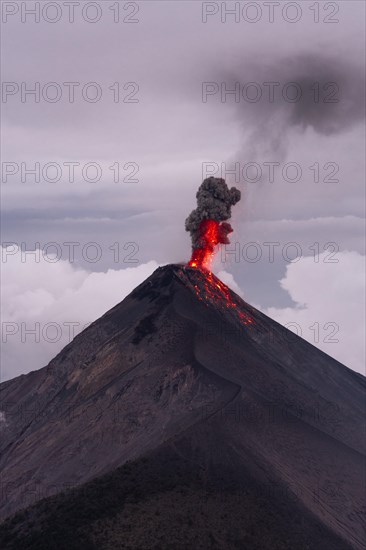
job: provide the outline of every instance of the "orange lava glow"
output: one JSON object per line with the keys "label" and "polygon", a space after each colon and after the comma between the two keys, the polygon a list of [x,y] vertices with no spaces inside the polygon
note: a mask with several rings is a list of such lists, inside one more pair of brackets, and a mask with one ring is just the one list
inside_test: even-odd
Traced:
{"label": "orange lava glow", "polygon": [[200,248],[193,249],[191,259],[188,265],[192,267],[210,269],[215,250],[216,245],[220,243],[220,223],[213,220],[204,220],[201,224],[200,231],[201,229],[201,240],[204,245]]}
{"label": "orange lava glow", "polygon": [[240,310],[240,305],[236,302],[235,297],[227,286],[209,271],[205,269],[200,269],[202,280],[197,284],[192,284],[197,297],[207,305],[209,303],[214,304],[217,309],[231,311],[234,316],[240,323],[247,326],[254,325],[254,320],[250,315]]}
{"label": "orange lava glow", "polygon": [[188,264],[189,266],[200,270],[202,283],[193,285],[195,292],[199,299],[206,303],[210,302],[218,308],[232,311],[241,324],[250,325],[254,323],[253,319],[247,314],[240,310],[230,289],[216,277],[211,273],[211,266],[215,251],[216,246],[220,243],[228,243],[227,234],[232,231],[230,225],[226,224],[220,226],[220,222],[213,220],[205,220],[201,223],[200,230],[200,239],[201,247],[193,249],[191,258]]}
{"label": "orange lava glow", "polygon": [[231,295],[230,289],[223,283],[215,277],[214,280],[212,273],[208,272],[206,275],[207,283],[204,285],[205,289],[206,298],[209,297],[210,301],[215,303],[218,306],[222,306],[227,309],[234,311],[236,315],[239,319],[242,324],[249,325],[253,323],[253,319],[248,315],[239,310],[236,303],[233,299]]}

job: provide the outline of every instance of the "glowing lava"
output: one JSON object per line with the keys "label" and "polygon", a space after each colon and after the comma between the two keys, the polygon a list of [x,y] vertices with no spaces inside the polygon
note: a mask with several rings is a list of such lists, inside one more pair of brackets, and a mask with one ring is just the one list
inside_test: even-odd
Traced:
{"label": "glowing lava", "polygon": [[203,297],[198,286],[194,287],[198,297],[204,301],[209,301],[220,308],[233,311],[241,323],[247,325],[253,324],[253,319],[248,315],[240,310],[233,298],[230,289],[209,271],[204,274],[205,279],[203,286],[204,288]]}
{"label": "glowing lava", "polygon": [[[227,235],[233,231],[230,224],[226,222],[220,222],[210,219],[202,221],[199,227],[199,233],[198,246],[193,248],[192,255],[188,265],[199,270],[200,274],[199,278],[193,287],[198,298],[207,304],[210,302],[220,309],[231,310],[238,319],[241,324],[249,325],[253,323],[253,319],[239,308],[229,288],[211,273],[211,265],[217,244],[228,244],[229,242]],[[197,284],[199,279],[201,284]]]}
{"label": "glowing lava", "polygon": [[191,284],[197,297],[201,301],[207,306],[210,304],[214,305],[216,309],[223,311],[229,311],[238,320],[241,325],[252,326],[255,324],[254,319],[247,312],[243,311],[240,305],[240,302],[228,287],[221,281],[210,271],[206,268],[202,269],[196,267],[197,273],[192,280],[189,276],[190,284]]}
{"label": "glowing lava", "polygon": [[228,244],[229,242],[227,235],[233,231],[229,223],[224,222],[220,222],[210,219],[201,221],[199,229],[200,234],[199,239],[199,246],[193,249],[191,259],[188,266],[206,269],[210,270],[213,257],[214,256],[215,248],[218,244]]}

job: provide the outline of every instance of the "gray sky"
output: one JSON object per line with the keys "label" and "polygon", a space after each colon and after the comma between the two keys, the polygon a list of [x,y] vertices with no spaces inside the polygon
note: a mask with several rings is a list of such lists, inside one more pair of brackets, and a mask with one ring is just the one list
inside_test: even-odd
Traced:
{"label": "gray sky", "polygon": [[[14,252],[14,247],[3,254],[3,325],[5,332],[2,378],[8,378],[43,366],[68,341],[65,333],[53,344],[40,335],[39,341],[25,332],[33,323],[90,322],[119,301],[158,264],[188,260],[191,243],[183,222],[195,204],[195,193],[205,174],[221,176],[242,191],[242,201],[233,208],[232,254],[219,254],[215,267],[244,298],[283,323],[297,323],[303,337],[361,373],[364,354],[363,280],[365,179],[364,150],[364,2],[237,3],[241,11],[236,15],[225,14],[220,2],[119,2],[119,22],[114,22],[113,1],[76,4],[73,23],[66,2],[41,3],[39,22],[21,8],[34,9],[35,2],[2,2],[2,243],[24,243],[25,248],[58,253],[57,263]],[[107,297],[95,299],[85,287],[102,289],[108,285]],[[39,163],[40,183],[27,171]],[[25,91],[39,86],[39,101]],[[331,323],[338,325],[337,338],[330,337]],[[70,163],[74,163],[74,178],[70,178]],[[119,182],[114,181],[119,164]],[[236,168],[236,175],[224,172]]]}

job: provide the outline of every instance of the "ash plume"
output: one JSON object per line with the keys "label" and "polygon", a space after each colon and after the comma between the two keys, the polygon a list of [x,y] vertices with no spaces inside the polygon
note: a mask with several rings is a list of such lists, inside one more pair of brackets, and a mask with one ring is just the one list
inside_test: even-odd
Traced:
{"label": "ash plume", "polygon": [[[219,80],[225,80],[229,89],[233,89],[236,82],[240,82],[242,87],[248,81],[259,83],[263,94],[257,102],[250,103],[243,101],[234,104],[236,117],[242,128],[242,150],[251,161],[271,157],[281,161],[285,158],[294,132],[303,133],[310,127],[316,134],[327,136],[339,134],[348,130],[361,123],[365,117],[365,105],[364,101],[365,83],[362,70],[350,60],[345,61],[331,55],[313,54],[302,55],[298,54],[287,58],[261,59],[256,60],[244,58],[232,68],[221,72]],[[298,101],[285,101],[283,95],[285,83],[294,83],[301,92]],[[268,83],[275,83],[273,100],[269,101]]]}
{"label": "ash plume", "polygon": [[197,201],[197,207],[190,213],[185,222],[185,229],[190,233],[192,241],[192,248],[195,249],[205,246],[205,242],[203,242],[202,223],[208,220],[213,220],[219,223],[217,243],[225,244],[229,243],[227,235],[232,232],[231,225],[226,222],[231,216],[231,207],[237,203],[241,197],[241,193],[237,188],[233,187],[229,189],[224,179],[220,178],[210,177],[203,181],[198,190],[196,195]]}

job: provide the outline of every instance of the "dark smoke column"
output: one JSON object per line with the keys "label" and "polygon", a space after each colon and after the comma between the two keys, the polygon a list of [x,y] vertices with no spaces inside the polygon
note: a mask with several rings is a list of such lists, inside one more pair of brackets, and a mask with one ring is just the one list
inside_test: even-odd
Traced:
{"label": "dark smoke column", "polygon": [[233,187],[229,189],[224,179],[211,177],[204,180],[197,192],[197,208],[192,211],[185,222],[185,229],[190,232],[192,243],[192,254],[189,266],[209,269],[216,245],[221,244],[229,244],[228,234],[233,231],[231,225],[225,221],[231,218],[231,207],[237,203],[241,197],[241,193],[237,188]]}

